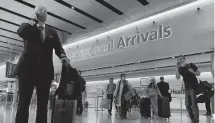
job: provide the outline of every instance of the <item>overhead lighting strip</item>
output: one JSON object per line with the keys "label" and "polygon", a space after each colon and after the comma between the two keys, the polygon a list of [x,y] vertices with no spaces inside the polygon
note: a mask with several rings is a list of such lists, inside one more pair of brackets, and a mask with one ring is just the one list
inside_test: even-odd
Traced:
{"label": "overhead lighting strip", "polygon": [[[150,60],[144,61],[135,62],[124,64],[116,65],[112,66],[114,65],[110,66],[103,67],[97,68],[93,68],[93,70],[98,70],[109,68],[111,68],[116,67],[114,68],[119,67],[120,67],[132,65],[142,63],[155,62],[155,61],[166,60],[173,59],[179,56],[172,56],[170,57],[162,58]],[[213,51],[208,51],[204,52],[196,53],[184,55],[185,57],[197,55],[201,55],[202,53],[207,54],[213,53]],[[81,70],[82,72],[91,71],[92,71],[92,69],[84,69],[86,70]]]}

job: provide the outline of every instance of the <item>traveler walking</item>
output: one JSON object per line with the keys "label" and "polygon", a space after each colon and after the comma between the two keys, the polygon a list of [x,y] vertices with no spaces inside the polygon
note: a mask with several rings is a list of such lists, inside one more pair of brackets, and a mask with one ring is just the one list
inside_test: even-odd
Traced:
{"label": "traveler walking", "polygon": [[119,82],[117,83],[115,92],[114,93],[114,97],[116,106],[120,108],[119,109],[121,119],[127,119],[127,113],[129,106],[128,108],[129,101],[125,99],[125,94],[131,90],[132,88],[128,81],[126,80],[126,76],[125,74],[121,74],[121,78]]}
{"label": "traveler walking", "polygon": [[185,102],[186,108],[191,119],[193,123],[198,123],[199,121],[199,109],[196,101],[196,97],[195,90],[197,86],[198,82],[197,77],[195,76],[200,76],[200,72],[195,64],[191,63],[187,63],[185,57],[185,56],[180,55],[177,59],[176,70],[176,78],[179,79],[180,79],[181,75],[183,77],[185,88]]}
{"label": "traveler walking", "polygon": [[107,99],[110,99],[111,101],[110,105],[110,109],[108,111],[111,116],[112,114],[112,110],[113,96],[114,92],[116,88],[116,84],[113,83],[114,79],[112,78],[109,79],[109,84],[107,85],[106,94]]}
{"label": "traveler walking", "polygon": [[22,23],[20,27],[18,28],[17,33],[24,41],[24,50],[18,62],[15,72],[19,80],[19,100],[16,117],[15,123],[28,123],[29,107],[34,87],[36,85],[37,97],[37,104],[36,123],[47,123],[47,108],[48,102],[51,83],[54,78],[54,71],[52,55],[53,55],[53,48],[56,54],[61,60],[61,62],[65,62],[69,66],[70,62],[66,55],[66,54],[61,44],[60,39],[56,31],[48,26],[46,23],[47,15],[47,8],[40,5],[35,8],[32,19],[26,23]]}
{"label": "traveler walking", "polygon": [[150,82],[147,88],[147,92],[146,90],[148,97],[149,95],[150,101],[151,99],[151,104],[153,113],[153,117],[151,117],[157,119],[158,117],[158,96],[162,97],[162,96],[158,88],[154,77],[150,79]]}

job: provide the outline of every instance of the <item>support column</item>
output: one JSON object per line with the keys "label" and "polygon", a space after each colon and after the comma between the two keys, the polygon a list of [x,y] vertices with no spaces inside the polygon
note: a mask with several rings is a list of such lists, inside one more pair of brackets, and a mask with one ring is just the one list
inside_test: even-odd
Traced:
{"label": "support column", "polygon": [[[214,58],[214,52],[215,52],[213,48],[213,52],[211,56],[211,66],[212,80],[214,86],[214,74],[215,76],[214,71],[214,66],[215,68],[214,63],[215,59],[214,61],[215,56]],[[213,97],[211,102],[212,106],[212,114],[214,114],[214,109],[215,111],[214,107],[215,109],[214,105],[215,99],[214,101],[215,98]]]}

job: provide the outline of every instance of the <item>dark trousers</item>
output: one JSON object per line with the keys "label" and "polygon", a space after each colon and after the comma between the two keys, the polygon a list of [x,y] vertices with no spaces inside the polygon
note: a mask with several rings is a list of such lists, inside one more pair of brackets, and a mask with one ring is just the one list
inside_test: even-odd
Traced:
{"label": "dark trousers", "polygon": [[110,114],[112,112],[112,108],[113,98],[113,94],[107,94],[107,99],[110,99],[111,101],[110,105],[110,109],[108,111]]}
{"label": "dark trousers", "polygon": [[[31,77],[20,77],[19,80],[19,99],[16,116],[15,123],[28,123],[29,111],[29,107],[31,100],[32,95],[34,88],[35,87],[36,87],[37,97],[37,108],[36,119],[36,123],[47,123],[47,108],[49,96],[50,88],[52,80],[53,79],[46,79],[42,78],[41,80]],[[42,77],[37,77],[40,78]]]}
{"label": "dark trousers", "polygon": [[211,104],[210,98],[209,100],[205,102],[205,106],[206,108],[207,114],[211,114],[211,109],[210,102]]}
{"label": "dark trousers", "polygon": [[195,89],[189,89],[185,90],[185,102],[186,108],[190,117],[192,120],[197,120],[198,122],[199,118],[199,110],[196,100],[196,96],[194,90]]}
{"label": "dark trousers", "polygon": [[120,111],[120,115],[122,119],[122,117],[126,118],[127,117],[128,107],[129,109],[128,104],[128,102],[124,102],[121,104]]}
{"label": "dark trousers", "polygon": [[82,114],[83,110],[82,98],[81,98],[77,100],[77,114],[80,115]]}

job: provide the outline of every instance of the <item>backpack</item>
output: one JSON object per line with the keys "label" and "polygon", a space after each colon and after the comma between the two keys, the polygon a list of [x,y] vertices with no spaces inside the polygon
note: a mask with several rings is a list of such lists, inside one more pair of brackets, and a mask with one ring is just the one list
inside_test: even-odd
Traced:
{"label": "backpack", "polygon": [[58,95],[59,97],[59,99],[76,100],[80,97],[82,92],[81,90],[83,85],[82,86],[80,81],[82,78],[78,73],[78,71],[74,68],[69,65],[66,65],[64,62],[62,65],[62,70],[61,74],[60,83],[58,89],[56,91],[55,96]]}

